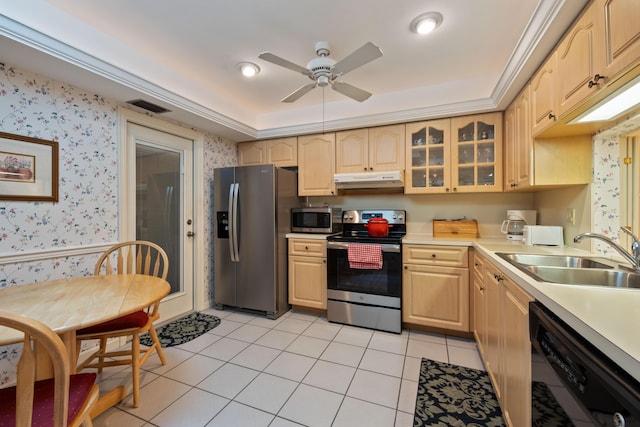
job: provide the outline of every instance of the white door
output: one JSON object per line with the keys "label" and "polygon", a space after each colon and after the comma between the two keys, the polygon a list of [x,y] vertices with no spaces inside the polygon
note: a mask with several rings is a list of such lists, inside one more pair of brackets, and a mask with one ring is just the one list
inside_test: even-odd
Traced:
{"label": "white door", "polygon": [[169,271],[167,279],[171,286],[171,293],[162,301],[161,310],[162,320],[167,320],[194,310],[193,247],[193,141],[176,135],[131,123],[127,123],[127,157],[136,161],[128,161],[127,179],[129,183],[135,182],[135,186],[129,185],[129,192],[135,191],[135,202],[131,202],[128,210],[135,218],[135,239],[152,241],[163,247],[169,257]]}

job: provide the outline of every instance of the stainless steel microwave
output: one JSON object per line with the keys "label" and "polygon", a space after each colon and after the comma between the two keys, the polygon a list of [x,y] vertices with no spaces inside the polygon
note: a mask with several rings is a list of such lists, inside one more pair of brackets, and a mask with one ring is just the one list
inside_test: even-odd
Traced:
{"label": "stainless steel microwave", "polygon": [[304,207],[300,208],[292,208],[291,213],[291,232],[330,234],[338,233],[342,231],[342,210],[339,208],[323,207]]}

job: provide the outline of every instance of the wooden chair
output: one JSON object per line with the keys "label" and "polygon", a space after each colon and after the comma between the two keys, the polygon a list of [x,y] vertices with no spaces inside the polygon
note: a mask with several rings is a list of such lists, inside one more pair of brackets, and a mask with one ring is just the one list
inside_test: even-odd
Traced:
{"label": "wooden chair", "polygon": [[[166,362],[153,322],[159,318],[159,301],[145,309],[125,316],[77,331],[77,350],[79,355],[82,341],[99,339],[99,349],[78,366],[78,371],[89,368],[97,368],[100,374],[104,367],[123,365],[132,365],[133,378],[133,407],[139,407],[140,368],[155,350],[158,355],[163,366]],[[164,250],[158,245],[152,242],[136,240],[116,244],[109,249],[99,258],[94,271],[94,275],[109,274],[129,274],[133,273],[157,276],[166,279],[168,271],[168,258]],[[125,337],[131,339],[130,348],[123,350],[107,351],[107,339]],[[148,331],[154,343],[148,349],[140,349],[139,336]]]}
{"label": "wooden chair", "polygon": [[[0,325],[20,331],[24,334],[22,351],[17,366],[17,381],[16,386],[0,389],[0,424],[12,426],[51,426],[55,427],[72,426],[92,426],[90,411],[98,399],[99,393],[95,373],[74,374],[70,375],[70,365],[66,347],[59,336],[43,323],[20,314],[0,310]],[[35,381],[39,372],[36,372],[37,360],[43,360],[44,355],[35,353],[43,351],[49,355],[53,370],[53,378]]]}

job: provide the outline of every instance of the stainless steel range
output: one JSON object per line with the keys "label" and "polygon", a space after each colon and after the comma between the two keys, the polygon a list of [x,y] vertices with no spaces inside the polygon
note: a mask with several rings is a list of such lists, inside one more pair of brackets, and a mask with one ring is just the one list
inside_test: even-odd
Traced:
{"label": "stainless steel range", "polygon": [[[401,241],[406,232],[406,212],[402,210],[344,210],[343,215],[343,234],[328,236],[327,251],[327,276],[328,292],[327,317],[329,321],[353,325],[397,333],[401,333],[402,259],[402,248]],[[388,235],[381,237],[371,237],[367,225],[372,218],[378,219],[385,218],[389,224]]]}

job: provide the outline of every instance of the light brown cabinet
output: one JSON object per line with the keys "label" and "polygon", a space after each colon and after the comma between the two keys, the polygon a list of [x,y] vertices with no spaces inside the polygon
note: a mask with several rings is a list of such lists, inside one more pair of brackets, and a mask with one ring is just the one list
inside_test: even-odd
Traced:
{"label": "light brown cabinet", "polygon": [[559,97],[558,89],[556,88],[557,82],[557,55],[555,50],[532,77],[530,85],[530,94],[531,134],[536,135],[549,127],[555,123],[559,114],[557,105]]}
{"label": "light brown cabinet", "polygon": [[288,263],[289,271],[289,281],[288,286],[289,294],[288,298],[291,305],[315,309],[326,310],[327,306],[327,300],[326,281],[327,277],[326,268],[326,240],[304,239],[289,239],[288,247],[289,251]]}
{"label": "light brown cabinet", "polygon": [[488,113],[488,114],[469,116],[406,124],[407,152],[406,160],[407,170],[405,176],[405,194],[501,191],[503,186],[502,171],[502,113]]}
{"label": "light brown cabinet", "polygon": [[297,166],[297,137],[281,138],[251,142],[238,143],[238,162],[240,166],[263,164],[273,164],[279,167],[292,167]]}
{"label": "light brown cabinet", "polygon": [[335,133],[329,133],[325,134],[298,136],[298,196],[330,196],[336,194],[336,189],[334,181],[335,167]]}
{"label": "light brown cabinet", "polygon": [[637,0],[596,0],[595,5],[598,16],[597,31],[602,42],[600,55],[602,72],[605,76],[613,78],[637,62],[640,56],[640,4]]}
{"label": "light brown cabinet", "polygon": [[462,192],[490,192],[501,191],[503,187],[503,179],[502,174],[503,170],[502,159],[503,146],[502,131],[502,112],[451,118],[452,148],[451,162],[453,191]]}
{"label": "light brown cabinet", "polygon": [[474,258],[473,310],[475,314],[474,323],[474,333],[486,368],[492,383],[508,426],[531,426],[531,346],[529,338],[529,321],[528,304],[534,299],[508,278],[494,265],[484,257],[475,253]]}
{"label": "light brown cabinet", "polygon": [[597,33],[598,23],[597,4],[591,3],[563,37],[556,50],[557,54],[557,67],[558,113],[561,115],[567,112],[598,90],[605,79],[604,69],[600,69],[601,58],[598,46],[603,35]]}
{"label": "light brown cabinet", "polygon": [[464,247],[421,245],[403,245],[403,269],[402,318],[405,323],[455,331],[469,332],[469,285],[468,248]]}
{"label": "light brown cabinet", "polygon": [[505,112],[505,161],[504,165],[505,175],[505,191],[518,191],[567,185],[588,184],[591,179],[592,151],[592,143],[590,135],[583,135],[548,138],[539,137],[534,139],[531,133],[530,119],[532,115],[528,112],[533,109],[535,78],[529,86],[522,90]]}
{"label": "light brown cabinet", "polygon": [[532,145],[530,111],[530,87],[528,84],[515,99],[505,112],[504,119],[504,130],[505,136],[504,140],[505,154],[504,172],[505,178],[505,190],[525,189],[531,186],[532,156]]}
{"label": "light brown cabinet", "polygon": [[405,190],[406,194],[445,193],[451,190],[451,172],[450,167],[451,123],[449,119],[444,119],[406,124],[406,157]]}
{"label": "light brown cabinet", "polygon": [[376,171],[405,170],[405,148],[404,144],[405,132],[405,124],[395,125],[336,132],[336,173],[346,173]]}

